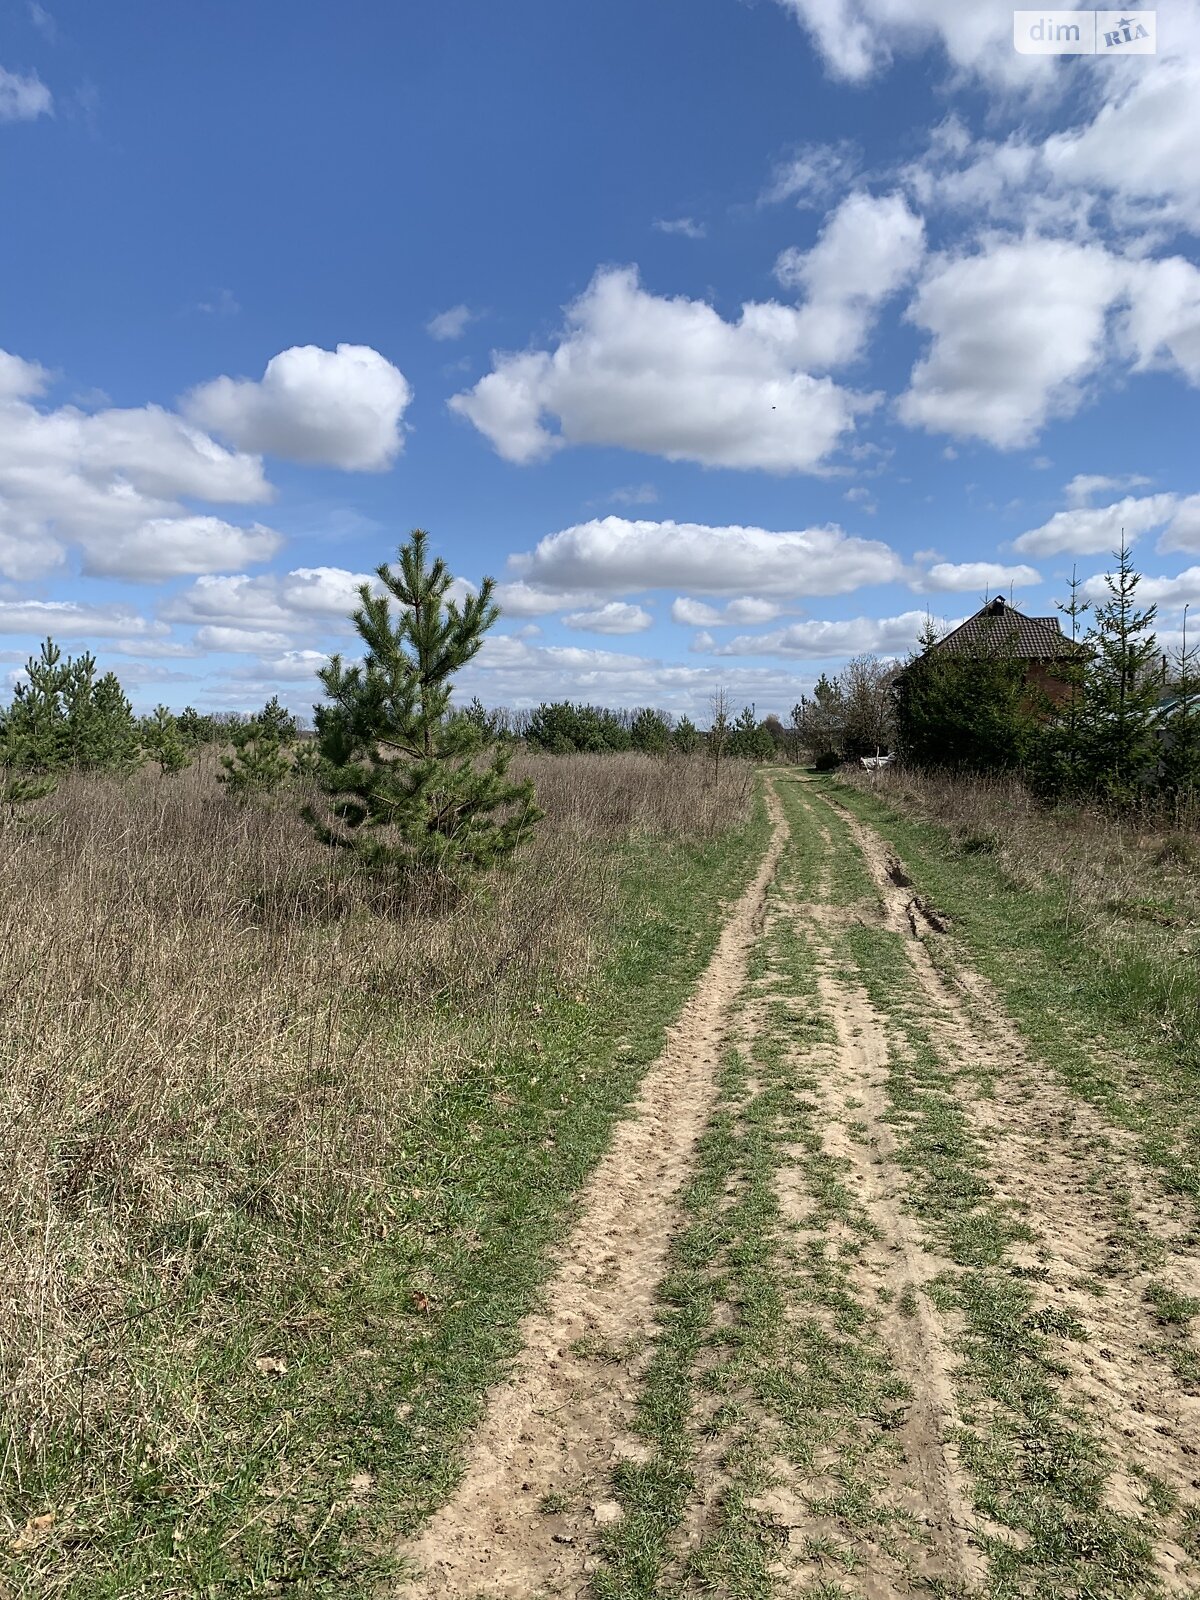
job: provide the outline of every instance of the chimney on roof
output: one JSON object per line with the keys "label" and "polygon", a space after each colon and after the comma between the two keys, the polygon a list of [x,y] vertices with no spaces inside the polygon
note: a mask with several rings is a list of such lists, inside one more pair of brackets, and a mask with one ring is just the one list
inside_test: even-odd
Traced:
{"label": "chimney on roof", "polygon": [[1006,609],[1006,603],[1003,597],[998,596],[987,605],[986,609],[989,615],[997,616],[1002,615]]}

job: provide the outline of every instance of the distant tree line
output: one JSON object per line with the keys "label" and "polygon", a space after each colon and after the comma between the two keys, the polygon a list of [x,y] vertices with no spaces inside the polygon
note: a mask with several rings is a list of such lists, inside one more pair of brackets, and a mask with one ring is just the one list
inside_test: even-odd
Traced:
{"label": "distant tree line", "polygon": [[1158,609],[1137,599],[1141,578],[1124,543],[1114,554],[1115,570],[1106,577],[1106,596],[1093,608],[1082,599],[1079,579],[1072,578],[1069,600],[1058,608],[1066,619],[1064,658],[1050,668],[1055,693],[1047,694],[1029,681],[1027,664],[1014,654],[1011,632],[997,625],[992,637],[968,653],[927,651],[911,660],[898,678],[895,702],[896,738],[901,757],[915,766],[976,773],[1016,772],[1046,801],[1092,801],[1120,809],[1153,801],[1179,802],[1200,795],[1200,669],[1195,648],[1188,644],[1186,609],[1182,643],[1172,656],[1164,656],[1154,629]]}
{"label": "distant tree line", "polygon": [[0,801],[12,815],[16,808],[52,793],[60,777],[68,772],[99,773],[127,776],[149,764],[166,776],[186,769],[204,746],[230,746],[220,777],[237,796],[272,791],[294,772],[305,770],[305,759],[287,755],[299,738],[298,722],[274,697],[256,714],[202,714],[189,706],[177,715],[164,705],[137,717],[115,673],[98,674],[93,655],[65,656],[51,638],[45,641],[16,685],[10,706],[0,710]]}
{"label": "distant tree line", "polygon": [[496,736],[523,741],[528,747],[554,754],[636,752],[654,756],[690,755],[709,748],[716,739],[722,756],[754,761],[774,760],[786,742],[786,731],[777,716],[759,720],[749,705],[734,719],[729,714],[727,697],[721,695],[721,704],[710,719],[717,725],[704,731],[689,717],[650,707],[627,709],[564,701],[542,703],[533,710],[485,712],[476,700],[465,715],[486,720]]}

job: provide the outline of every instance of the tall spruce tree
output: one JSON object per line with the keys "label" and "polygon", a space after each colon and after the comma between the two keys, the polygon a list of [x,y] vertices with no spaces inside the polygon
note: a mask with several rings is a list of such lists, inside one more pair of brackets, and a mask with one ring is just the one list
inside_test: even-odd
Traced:
{"label": "tall spruce tree", "polygon": [[1115,557],[1117,569],[1105,577],[1109,598],[1096,606],[1088,643],[1092,654],[1087,679],[1081,731],[1085,769],[1090,786],[1102,800],[1124,807],[1146,796],[1156,777],[1162,749],[1157,723],[1161,692],[1158,645],[1153,629],[1157,606],[1140,607],[1136,596],[1142,575],[1135,571],[1125,535]]}
{"label": "tall spruce tree", "polygon": [[451,701],[454,676],[475,657],[500,612],[493,601],[494,581],[485,577],[478,593],[458,602],[448,597],[453,578],[440,557],[429,561],[428,533],[416,529],[398,552],[398,565],[376,569],[385,592],[377,595],[364,583],[353,620],[365,647],[363,663],[347,666],[335,655],[320,675],[329,702],[314,710],[328,810],[321,816],[310,806],[305,813],[325,843],[350,849],[373,871],[458,884],[473,871],[490,868],[508,859],[541,815],[530,781],[512,782],[507,775],[512,750],[494,743],[473,717],[454,712]]}

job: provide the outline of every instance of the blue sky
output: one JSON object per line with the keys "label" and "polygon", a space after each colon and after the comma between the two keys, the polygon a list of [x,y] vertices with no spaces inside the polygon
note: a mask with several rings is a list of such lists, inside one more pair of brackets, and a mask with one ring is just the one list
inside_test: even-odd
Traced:
{"label": "blue sky", "polygon": [[1133,540],[1169,646],[1200,591],[1200,487],[1196,471],[1200,337],[1200,0],[1158,8],[1158,54],[1124,59],[1021,57],[1012,46],[1012,8],[981,0],[609,0],[601,7],[550,0],[441,0],[439,6],[95,3],[0,3],[0,682],[12,680],[45,633],[116,668],[137,703],[249,710],[273,693],[306,710],[324,653],[353,646],[344,622],[356,584],[420,524],[463,580],[497,577],[505,614],[464,687],[497,705],[561,696],[703,714],[714,688],[784,714],[818,674],[858,652],[905,653],[925,616],[957,620],[1000,588],[1031,612],[1050,612],[1074,566],[1095,588],[1122,525]]}

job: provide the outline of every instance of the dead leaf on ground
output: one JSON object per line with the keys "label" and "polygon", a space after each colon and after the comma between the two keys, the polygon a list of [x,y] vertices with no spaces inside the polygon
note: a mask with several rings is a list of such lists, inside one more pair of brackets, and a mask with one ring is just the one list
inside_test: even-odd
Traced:
{"label": "dead leaf on ground", "polygon": [[262,1356],[255,1359],[255,1365],[258,1371],[265,1375],[281,1375],[286,1373],[288,1369],[287,1361],[281,1357],[271,1356]]}
{"label": "dead leaf on ground", "polygon": [[432,1308],[432,1303],[428,1295],[423,1292],[418,1290],[414,1290],[411,1297],[414,1308],[419,1312],[423,1314],[428,1314]]}
{"label": "dead leaf on ground", "polygon": [[30,1517],[19,1534],[10,1544],[11,1552],[17,1554],[34,1548],[46,1538],[55,1520],[55,1513],[49,1512]]}

